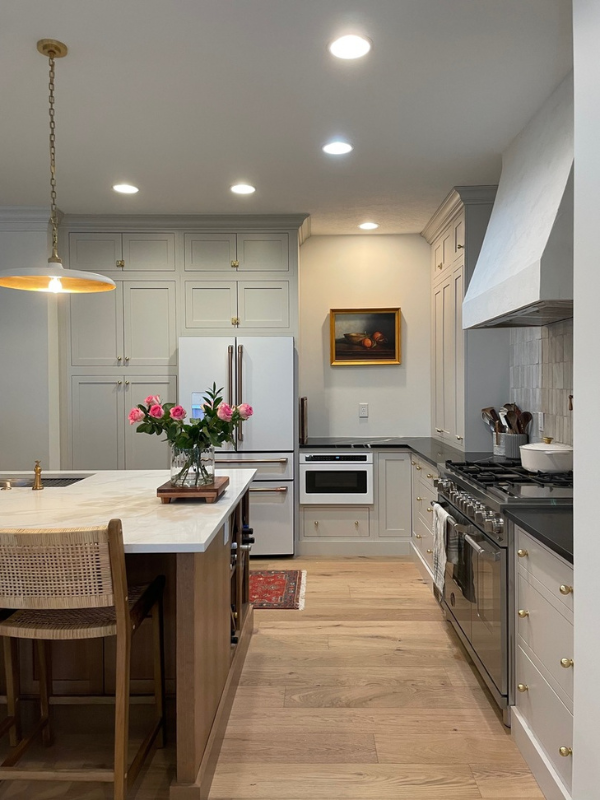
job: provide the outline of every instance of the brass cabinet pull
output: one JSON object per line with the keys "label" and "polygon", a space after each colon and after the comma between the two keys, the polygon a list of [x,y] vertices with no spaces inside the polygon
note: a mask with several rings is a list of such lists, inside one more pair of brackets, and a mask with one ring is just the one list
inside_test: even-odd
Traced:
{"label": "brass cabinet pull", "polygon": [[122,356],[117,356],[117,361],[120,361],[118,362],[122,361]]}
{"label": "brass cabinet pull", "polygon": [[527,692],[529,688],[528,685],[520,683],[517,686],[517,690],[522,693]]}
{"label": "brass cabinet pull", "polygon": [[130,360],[130,357],[129,356],[125,356],[125,359],[123,360],[128,361]]}
{"label": "brass cabinet pull", "polygon": [[433,479],[434,477],[435,476],[431,473],[429,473],[425,476],[429,479]]}
{"label": "brass cabinet pull", "polygon": [[417,464],[416,469],[417,471],[421,471],[422,467],[418,465]]}
{"label": "brass cabinet pull", "polygon": [[234,268],[239,268],[239,261],[236,260],[232,260],[231,263],[231,267]]}
{"label": "brass cabinet pull", "polygon": [[423,537],[419,534],[415,534],[415,538],[417,539],[421,539]]}
{"label": "brass cabinet pull", "polygon": [[420,502],[422,501],[422,497],[418,496],[416,497],[416,501]]}
{"label": "brass cabinet pull", "polygon": [[118,382],[117,380],[117,385],[122,385],[123,381],[119,380]]}
{"label": "brass cabinet pull", "polygon": [[432,507],[428,507],[427,510],[428,513],[432,513],[433,510]]}
{"label": "brass cabinet pull", "polygon": [[562,658],[560,661],[561,667],[565,668],[565,669],[573,667],[574,663],[574,660],[569,658]]}
{"label": "brass cabinet pull", "polygon": [[125,266],[125,261],[123,260],[117,260],[116,262],[116,266],[119,268],[124,268]]}
{"label": "brass cabinet pull", "polygon": [[460,244],[457,244],[457,249],[464,249],[464,245]]}
{"label": "brass cabinet pull", "polygon": [[255,488],[250,487],[249,492],[252,493],[259,493],[270,492],[283,493],[287,493],[289,487],[285,486],[280,487],[266,488],[267,487]]}
{"label": "brass cabinet pull", "polygon": [[518,549],[517,552],[518,557],[522,558],[528,556],[529,554],[527,550],[525,549]]}
{"label": "brass cabinet pull", "polygon": [[463,439],[463,437],[458,435],[456,435],[456,439],[460,441],[464,440]]}
{"label": "brass cabinet pull", "polygon": [[287,464],[288,460],[287,458],[275,458],[271,459],[267,458],[261,459],[220,459],[216,458],[214,463],[224,466],[231,464],[272,464]]}
{"label": "brass cabinet pull", "polygon": [[125,383],[125,385],[130,385],[130,381],[126,380]]}
{"label": "brass cabinet pull", "polygon": [[318,528],[319,524],[320,523],[316,520],[315,519],[314,524],[315,528]]}
{"label": "brass cabinet pull", "polygon": [[571,747],[561,746],[559,749],[559,754],[564,757],[567,757],[572,755],[573,751]]}
{"label": "brass cabinet pull", "polygon": [[415,466],[417,462],[411,460],[411,465]]}
{"label": "brass cabinet pull", "polygon": [[529,611],[523,609],[519,609],[521,610],[518,610],[518,616],[521,618],[525,618],[529,616]]}
{"label": "brass cabinet pull", "polygon": [[433,553],[433,549],[427,549],[427,551],[425,551],[429,554],[432,554]]}
{"label": "brass cabinet pull", "polygon": [[360,527],[359,526],[359,521],[355,521],[355,523],[354,523],[356,528]]}
{"label": "brass cabinet pull", "polygon": [[564,585],[560,585],[559,590],[562,595],[568,595],[572,593],[573,593],[573,588],[572,586]]}
{"label": "brass cabinet pull", "polygon": [[443,432],[443,429],[437,428],[435,428],[436,432],[441,433]]}
{"label": "brass cabinet pull", "polygon": [[443,262],[442,262],[437,265],[437,269],[440,270],[443,268]]}

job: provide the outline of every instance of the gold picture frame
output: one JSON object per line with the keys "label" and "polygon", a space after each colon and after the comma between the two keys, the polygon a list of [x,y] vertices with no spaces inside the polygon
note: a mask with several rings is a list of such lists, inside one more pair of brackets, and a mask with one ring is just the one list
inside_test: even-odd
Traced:
{"label": "gold picture frame", "polygon": [[330,309],[330,361],[332,366],[375,365],[401,365],[401,347],[400,308],[382,308],[378,309]]}

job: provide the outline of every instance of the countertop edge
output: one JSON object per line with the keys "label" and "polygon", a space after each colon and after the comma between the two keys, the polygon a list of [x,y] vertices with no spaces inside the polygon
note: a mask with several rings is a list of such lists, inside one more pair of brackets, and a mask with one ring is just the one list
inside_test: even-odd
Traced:
{"label": "countertop edge", "polygon": [[509,519],[520,527],[527,533],[532,536],[556,555],[560,557],[571,565],[574,563],[574,553],[559,544],[528,520],[520,516],[520,512],[532,511],[535,509],[517,509],[513,510],[505,509],[505,514]]}

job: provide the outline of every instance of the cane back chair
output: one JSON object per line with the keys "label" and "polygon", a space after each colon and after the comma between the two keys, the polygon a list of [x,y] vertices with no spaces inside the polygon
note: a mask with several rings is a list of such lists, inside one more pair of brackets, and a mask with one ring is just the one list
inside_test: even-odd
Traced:
{"label": "cane back chair", "polygon": [[[160,748],[164,743],[164,698],[163,593],[165,578],[159,575],[149,586],[127,587],[121,520],[113,519],[104,527],[49,529],[0,529],[0,609],[16,609],[6,619],[0,618],[0,635],[3,639],[8,715],[0,726],[0,736],[10,731],[12,748],[0,767],[0,780],[35,780],[98,781],[114,783],[114,800],[124,800],[155,740]],[[40,732],[45,746],[52,745],[49,708],[52,683],[50,648],[52,640],[75,640],[116,636],[116,670],[114,760],[114,769],[34,770],[17,763]],[[132,635],[148,615],[153,620],[155,720],[129,767],[127,761],[129,725],[130,656]],[[20,732],[18,664],[14,643],[17,639],[34,640],[38,659],[40,695],[40,719],[27,736],[22,738]]]}

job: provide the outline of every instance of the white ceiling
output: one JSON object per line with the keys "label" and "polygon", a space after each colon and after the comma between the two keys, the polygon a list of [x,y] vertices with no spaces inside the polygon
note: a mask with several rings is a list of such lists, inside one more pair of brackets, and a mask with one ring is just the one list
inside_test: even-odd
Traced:
{"label": "white ceiling", "polygon": [[[65,213],[207,214],[311,213],[312,235],[360,233],[356,225],[369,218],[381,223],[377,233],[419,232],[453,185],[497,183],[503,150],[572,67],[570,0],[57,0],[6,0],[0,7],[1,52],[0,205],[46,205],[49,199],[47,127],[47,62],[35,50],[38,38],[58,38],[69,46],[69,56],[57,62],[56,97],[58,204]],[[362,60],[347,63],[331,57],[326,48],[328,41],[346,32],[362,32],[372,39],[375,49]],[[320,147],[334,136],[347,137],[356,147],[349,156],[327,157]],[[139,186],[139,195],[125,197],[115,194],[110,186],[123,180]],[[254,196],[234,196],[228,186],[242,180],[258,187]]]}

